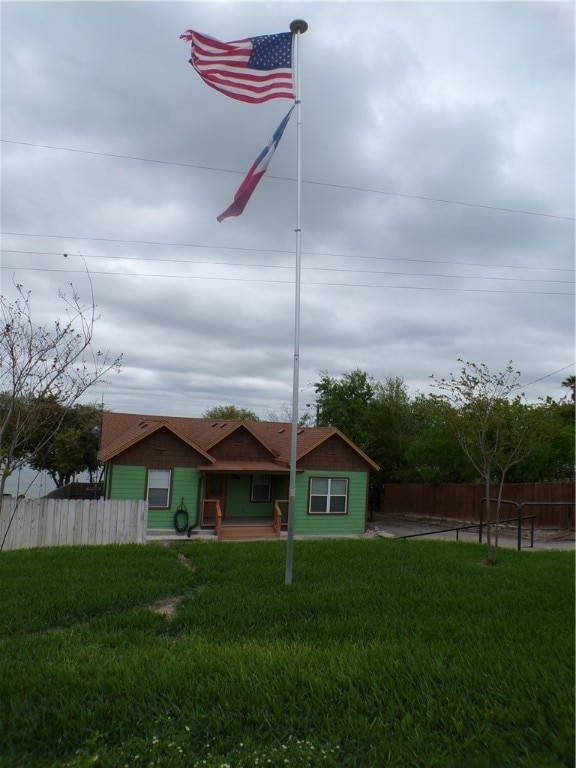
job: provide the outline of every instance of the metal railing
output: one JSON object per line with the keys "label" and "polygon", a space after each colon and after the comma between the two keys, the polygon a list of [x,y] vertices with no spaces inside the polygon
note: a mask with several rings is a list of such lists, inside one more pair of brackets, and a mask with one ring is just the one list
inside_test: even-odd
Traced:
{"label": "metal railing", "polygon": [[516,517],[497,521],[483,522],[461,526],[456,526],[444,529],[437,530],[396,537],[403,539],[442,534],[443,533],[456,532],[456,540],[459,540],[459,532],[465,530],[479,528],[479,543],[482,543],[482,531],[484,527],[505,524],[505,523],[518,522],[518,531],[517,548],[520,552],[522,548],[521,531],[521,520],[531,520],[530,541],[530,547],[534,548],[534,521],[537,515],[527,515],[529,516]]}
{"label": "metal railing", "polygon": [[[536,515],[524,517],[522,515],[524,507],[545,506],[547,507],[562,506],[574,507],[574,502],[548,502],[544,501],[524,502],[518,502],[511,500],[501,499],[488,497],[484,497],[480,503],[480,513],[479,517],[481,525],[483,521],[484,504],[487,501],[511,505],[517,508],[517,515],[515,519],[518,521],[517,536],[518,546],[518,550],[521,550],[521,519],[535,518]],[[534,521],[532,521],[532,528],[531,535],[533,544]],[[482,527],[479,533],[479,542],[482,543]],[[493,524],[498,521],[493,521],[489,524]]]}
{"label": "metal railing", "polygon": [[[553,507],[558,506],[571,507],[575,507],[575,502],[547,502],[543,501],[523,502],[518,502],[510,500],[485,497],[480,502],[480,523],[457,526],[444,529],[397,537],[403,539],[416,537],[436,535],[444,533],[456,532],[456,539],[459,540],[459,533],[460,531],[478,528],[478,540],[481,545],[483,538],[483,530],[489,526],[497,526],[508,523],[517,523],[517,548],[520,552],[522,548],[522,520],[530,520],[530,547],[534,548],[534,533],[536,514],[524,515],[522,514],[525,507],[533,507],[540,506]],[[503,504],[507,504],[516,507],[517,513],[516,517],[500,520],[484,521],[484,506],[487,501]]]}

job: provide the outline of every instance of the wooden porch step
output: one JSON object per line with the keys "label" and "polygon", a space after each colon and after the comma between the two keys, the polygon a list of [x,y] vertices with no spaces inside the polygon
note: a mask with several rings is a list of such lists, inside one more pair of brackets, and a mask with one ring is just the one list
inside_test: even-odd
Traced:
{"label": "wooden porch step", "polygon": [[219,540],[233,541],[234,540],[252,540],[275,539],[277,536],[273,524],[242,524],[236,525],[228,523],[221,526]]}

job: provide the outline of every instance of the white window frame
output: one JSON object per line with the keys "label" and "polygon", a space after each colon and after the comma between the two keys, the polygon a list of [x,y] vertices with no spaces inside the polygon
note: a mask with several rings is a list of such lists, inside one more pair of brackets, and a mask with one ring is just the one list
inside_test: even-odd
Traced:
{"label": "white window frame", "polygon": [[[348,515],[349,478],[345,477],[326,477],[319,476],[310,478],[308,512],[309,515]],[[344,510],[334,511],[331,510],[331,498],[338,499],[344,498]],[[345,482],[345,493],[332,493],[332,482]],[[317,500],[324,497],[326,498],[325,510],[313,509],[313,499]],[[327,491],[321,493],[314,489],[315,481],[322,481],[327,484]]]}
{"label": "white window frame", "polygon": [[[170,505],[172,478],[172,470],[168,469],[148,468],[147,491],[146,498],[148,502],[148,507],[154,509],[168,509]],[[155,504],[150,503],[150,490],[157,491],[165,490],[166,494],[165,503]],[[159,483],[162,478],[163,482]]]}
{"label": "white window frame", "polygon": [[[272,478],[271,474],[253,474],[251,477],[250,500],[251,503],[267,503],[271,502]],[[254,498],[254,491],[256,487],[263,488],[267,488],[266,498]]]}

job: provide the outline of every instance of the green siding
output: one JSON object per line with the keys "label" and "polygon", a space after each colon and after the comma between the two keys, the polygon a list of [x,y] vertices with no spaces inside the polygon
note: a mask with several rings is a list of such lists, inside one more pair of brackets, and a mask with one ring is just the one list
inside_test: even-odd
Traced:
{"label": "green siding", "polygon": [[164,510],[155,509],[148,512],[148,529],[173,529],[174,525],[173,519],[179,505],[183,502],[187,509],[190,526],[198,527],[200,522],[200,514],[196,523],[196,510],[198,502],[198,487],[200,475],[196,469],[175,467],[172,476],[171,505],[170,509]]}
{"label": "green siding", "polygon": [[[296,511],[294,530],[296,535],[319,535],[334,536],[359,534],[365,531],[365,512],[368,475],[362,472],[306,471],[297,475]],[[149,510],[147,525],[149,529],[172,529],[174,515],[183,498],[188,512],[190,525],[195,527],[200,475],[196,468],[177,468],[173,469],[170,510]],[[344,515],[308,515],[309,477],[348,478],[348,513]],[[226,517],[271,517],[273,513],[273,503],[250,503],[250,475],[241,475],[235,478],[230,474],[227,479]],[[146,492],[146,468],[142,466],[114,466],[111,473],[109,499],[144,499]],[[272,497],[288,499],[287,478],[274,478]],[[282,496],[285,487],[286,494]]]}
{"label": "green siding", "polygon": [[271,517],[273,513],[273,502],[250,502],[251,484],[251,475],[239,475],[237,478],[232,475],[228,475],[227,480],[225,517],[229,519],[236,517]]}
{"label": "green siding", "polygon": [[[192,468],[181,468],[175,467],[172,474],[171,507],[166,510],[148,510],[147,527],[153,529],[172,529],[174,515],[183,498],[188,511],[190,525],[194,525],[198,500],[198,492],[199,474],[197,470]],[[146,467],[140,466],[113,466],[109,498],[114,499],[144,499],[146,495]]]}
{"label": "green siding", "polygon": [[[323,535],[332,536],[358,534],[363,533],[365,529],[365,516],[368,475],[363,472],[306,471],[297,476],[296,504],[296,512],[294,524],[294,531],[296,535]],[[348,478],[348,511],[346,515],[334,515],[326,514],[308,515],[309,491],[309,477]]]}
{"label": "green siding", "polygon": [[146,468],[142,466],[125,466],[117,465],[112,467],[110,491],[108,498],[118,500],[141,500],[145,498],[146,494]]}
{"label": "green siding", "polygon": [[[199,509],[197,515],[198,498],[200,479],[200,473],[194,468],[178,468],[174,468],[173,477],[172,508],[171,512],[172,518],[183,499],[187,508],[190,525],[195,525],[198,516],[197,525],[200,526],[200,514]],[[170,525],[173,525],[171,517]]]}

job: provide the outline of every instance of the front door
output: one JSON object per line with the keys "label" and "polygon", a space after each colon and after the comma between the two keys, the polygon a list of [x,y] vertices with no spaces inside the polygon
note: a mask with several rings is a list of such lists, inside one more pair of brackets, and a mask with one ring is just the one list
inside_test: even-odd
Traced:
{"label": "front door", "polygon": [[202,526],[207,527],[214,527],[216,522],[216,502],[218,502],[223,516],[225,516],[226,480],[226,475],[208,473],[206,476],[205,486],[203,516],[202,519]]}

